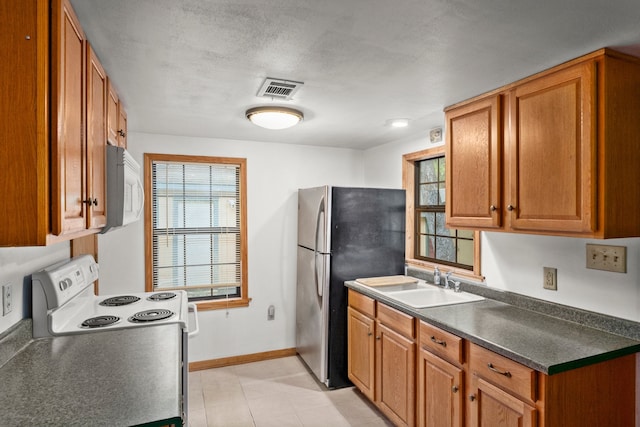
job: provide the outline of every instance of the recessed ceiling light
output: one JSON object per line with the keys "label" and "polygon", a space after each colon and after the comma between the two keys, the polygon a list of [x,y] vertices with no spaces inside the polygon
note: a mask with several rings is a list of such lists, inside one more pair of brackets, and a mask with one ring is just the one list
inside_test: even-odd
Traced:
{"label": "recessed ceiling light", "polygon": [[276,106],[264,106],[252,108],[246,111],[246,117],[253,123],[261,127],[274,130],[285,129],[293,126],[302,121],[304,117],[302,112],[292,108]]}
{"label": "recessed ceiling light", "polygon": [[394,119],[391,119],[387,120],[387,125],[393,128],[403,128],[408,126],[409,124],[409,119],[405,118],[398,118]]}

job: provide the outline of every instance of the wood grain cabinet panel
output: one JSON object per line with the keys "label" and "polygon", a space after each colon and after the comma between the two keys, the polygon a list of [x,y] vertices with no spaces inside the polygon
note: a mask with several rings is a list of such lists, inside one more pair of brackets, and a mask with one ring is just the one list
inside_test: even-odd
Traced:
{"label": "wood grain cabinet panel", "polygon": [[87,228],[95,228],[100,229],[106,225],[106,177],[105,173],[107,137],[106,139],[106,130],[107,84],[107,76],[95,53],[88,42],[87,44],[87,139],[86,143],[87,187],[86,201],[87,211]]}
{"label": "wood grain cabinet panel", "polygon": [[501,193],[502,137],[500,131],[500,96],[492,96],[450,111],[446,112],[447,134],[447,141],[445,157],[446,165],[446,220],[449,227],[468,226],[484,228],[496,228],[502,225],[501,208],[502,200]]}
{"label": "wood grain cabinet panel", "polygon": [[124,106],[110,80],[108,86],[107,117],[107,140],[112,145],[127,148],[127,115]]}
{"label": "wood grain cabinet panel", "polygon": [[85,154],[86,139],[85,130],[85,37],[78,20],[68,0],[57,0],[53,9],[52,30],[52,117],[54,121],[51,134],[52,206],[52,233],[58,235],[67,234],[84,230],[86,225],[85,185],[86,181]]}
{"label": "wood grain cabinet panel", "polygon": [[383,413],[398,426],[415,426],[415,341],[402,335],[379,321],[376,322],[376,404]]}
{"label": "wood grain cabinet panel", "polygon": [[640,236],[640,222],[632,220],[628,213],[640,210],[640,192],[626,190],[640,180],[640,149],[640,121],[636,119],[640,110],[640,59],[608,49],[602,49],[481,96],[445,109],[447,125],[447,223],[449,227],[596,238],[632,237]]}
{"label": "wood grain cabinet panel", "polygon": [[417,405],[418,427],[463,427],[464,396],[465,390],[463,369],[452,364],[422,348],[419,353]]}
{"label": "wood grain cabinet panel", "polygon": [[375,373],[375,320],[359,312],[351,307],[348,307],[348,377],[364,395],[372,401],[375,399],[374,389]]}
{"label": "wood grain cabinet panel", "polygon": [[0,246],[42,246],[90,235],[101,229],[106,222],[105,160],[107,97],[107,76],[87,41],[69,0],[6,0],[0,4],[0,44],[8,46],[13,53],[11,61],[6,61],[0,68],[0,109],[7,114],[0,115],[0,127],[4,142],[0,144],[0,192],[3,196],[0,212],[4,222],[0,230]]}

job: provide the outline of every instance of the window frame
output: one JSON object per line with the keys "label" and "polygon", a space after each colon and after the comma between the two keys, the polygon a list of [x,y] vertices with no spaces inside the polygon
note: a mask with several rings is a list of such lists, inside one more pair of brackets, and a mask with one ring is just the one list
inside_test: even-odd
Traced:
{"label": "window frame", "polygon": [[485,278],[481,275],[480,262],[480,231],[474,231],[474,254],[473,269],[471,270],[453,266],[449,264],[433,262],[417,258],[415,252],[416,224],[415,220],[417,211],[415,202],[416,192],[416,163],[420,161],[445,156],[446,162],[445,145],[427,149],[403,155],[402,172],[403,187],[406,192],[406,244],[405,248],[407,265],[433,271],[436,266],[442,270],[452,270],[455,275],[481,281]]}
{"label": "window frame", "polygon": [[144,211],[145,233],[145,291],[150,292],[155,292],[153,285],[153,226],[152,209],[153,192],[152,172],[153,162],[195,163],[214,164],[231,164],[239,167],[240,229],[240,297],[220,299],[198,299],[189,301],[197,304],[199,310],[227,309],[227,308],[248,306],[250,302],[248,294],[248,286],[247,201],[246,158],[214,157],[210,156],[144,153],[144,188],[145,196]]}

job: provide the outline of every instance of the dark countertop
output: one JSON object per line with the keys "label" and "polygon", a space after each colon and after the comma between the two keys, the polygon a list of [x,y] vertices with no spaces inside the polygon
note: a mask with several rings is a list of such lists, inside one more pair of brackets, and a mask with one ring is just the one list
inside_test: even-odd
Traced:
{"label": "dark countertop", "polygon": [[505,303],[489,299],[481,301],[429,308],[417,309],[405,305],[388,297],[383,296],[354,281],[345,282],[345,286],[357,291],[406,313],[543,373],[550,375],[630,354],[640,352],[640,341],[634,340],[569,321],[513,306]]}
{"label": "dark countertop", "polygon": [[139,328],[132,328],[68,336],[30,340],[26,346],[0,367],[0,425],[92,426],[128,426],[142,424],[162,425],[181,422],[181,382],[180,355],[182,331],[177,324]]}

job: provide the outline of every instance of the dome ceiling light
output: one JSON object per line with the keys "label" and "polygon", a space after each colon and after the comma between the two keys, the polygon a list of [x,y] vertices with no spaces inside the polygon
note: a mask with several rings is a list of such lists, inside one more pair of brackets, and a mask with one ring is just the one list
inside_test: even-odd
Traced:
{"label": "dome ceiling light", "polygon": [[246,118],[258,126],[268,129],[276,130],[289,128],[299,123],[304,117],[303,113],[295,109],[286,107],[276,106],[264,106],[252,108],[246,111]]}

